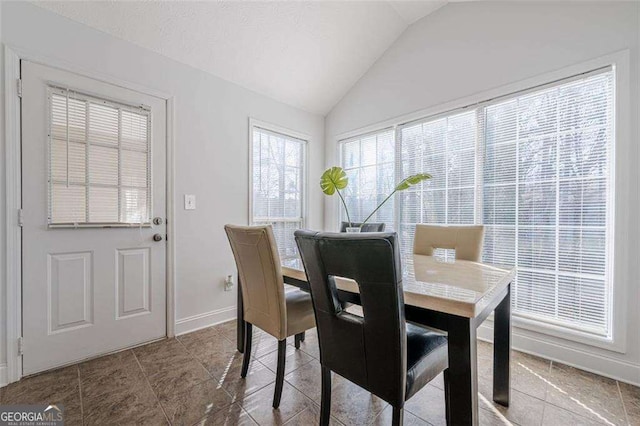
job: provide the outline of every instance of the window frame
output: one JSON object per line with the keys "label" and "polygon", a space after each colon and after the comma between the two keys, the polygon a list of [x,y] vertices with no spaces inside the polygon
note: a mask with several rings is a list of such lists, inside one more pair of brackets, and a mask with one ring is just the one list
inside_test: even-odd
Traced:
{"label": "window frame", "polygon": [[[611,188],[608,201],[610,209],[606,225],[611,236],[606,243],[610,266],[608,277],[611,287],[610,337],[600,336],[554,324],[516,315],[512,319],[513,326],[523,330],[625,354],[627,343],[627,289],[631,284],[628,271],[629,259],[628,253],[629,239],[628,233],[629,213],[633,206],[627,195],[629,191],[629,176],[633,159],[630,154],[631,141],[630,126],[630,51],[624,50],[496,88],[374,124],[369,126],[340,134],[333,138],[338,160],[342,165],[341,142],[365,134],[393,127],[396,135],[396,162],[402,127],[415,122],[453,114],[472,108],[481,112],[484,107],[551,86],[581,78],[585,75],[606,68],[614,69],[613,90],[613,114],[614,120],[612,132],[613,142],[610,153],[609,183]],[[477,144],[477,154],[484,158],[484,140]],[[482,169],[476,161],[476,179],[482,180]],[[396,211],[395,220],[397,228],[399,219],[399,204],[396,197]],[[482,191],[479,189],[476,204],[482,206]],[[476,223],[483,218],[476,212]],[[478,126],[478,132],[482,132],[484,127]]]}
{"label": "window frame", "polygon": [[[253,196],[253,187],[254,183],[253,174],[253,169],[254,129],[260,129],[302,141],[302,160],[301,165],[302,169],[301,198],[301,227],[303,228],[307,225],[308,199],[308,177],[309,169],[308,146],[311,139],[309,135],[259,120],[250,117],[248,129],[249,135],[249,148],[248,156],[249,160],[248,175],[249,182],[248,189],[248,212],[247,223],[251,226],[255,225],[253,210],[254,203]],[[283,222],[294,222],[293,220]],[[282,262],[287,259],[281,259]]]}

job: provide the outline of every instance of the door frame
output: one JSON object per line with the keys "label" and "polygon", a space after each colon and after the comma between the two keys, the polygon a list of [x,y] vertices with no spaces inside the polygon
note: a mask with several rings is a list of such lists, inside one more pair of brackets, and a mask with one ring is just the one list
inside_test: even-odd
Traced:
{"label": "door frame", "polygon": [[20,78],[20,63],[24,60],[69,72],[165,100],[166,104],[166,231],[167,235],[166,268],[166,335],[172,338],[175,334],[175,186],[174,162],[175,132],[175,98],[172,94],[119,79],[112,76],[33,52],[4,44],[4,51],[4,108],[5,127],[4,134],[5,156],[3,161],[5,166],[5,189],[6,193],[5,220],[6,236],[0,238],[5,240],[6,246],[5,260],[6,268],[5,276],[0,279],[0,283],[5,282],[6,290],[6,300],[2,303],[6,316],[6,338],[4,343],[7,359],[6,365],[0,365],[0,387],[22,379],[22,357],[19,353],[19,340],[22,336],[22,228],[20,224],[19,211],[22,207],[21,178],[21,99],[18,95],[17,83]]}

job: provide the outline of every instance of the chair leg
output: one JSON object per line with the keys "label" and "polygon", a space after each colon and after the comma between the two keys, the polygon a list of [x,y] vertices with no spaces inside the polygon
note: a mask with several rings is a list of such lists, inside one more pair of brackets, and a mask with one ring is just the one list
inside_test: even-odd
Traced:
{"label": "chair leg", "polygon": [[304,342],[305,332],[301,332],[303,333],[299,333],[294,336],[295,348],[298,349],[300,348],[300,343],[303,342]]}
{"label": "chair leg", "polygon": [[403,422],[404,409],[402,408],[397,407],[393,407],[393,412],[392,425],[395,426],[402,426]]}
{"label": "chair leg", "polygon": [[286,340],[286,338],[278,342],[278,358],[277,362],[276,383],[272,408],[277,409],[280,403],[282,394],[285,371]]}
{"label": "chair leg", "polygon": [[306,333],[304,330],[301,334],[300,332],[300,341],[303,342],[305,341]]}
{"label": "chair leg", "polygon": [[328,426],[330,421],[331,403],[331,370],[323,365],[321,368],[321,388],[322,386],[321,395],[321,407],[320,426]]}
{"label": "chair leg", "polygon": [[447,425],[451,425],[450,408],[451,410],[450,403],[450,398],[449,391],[450,393],[449,378],[449,373],[448,368],[443,371],[444,385],[445,406],[446,422]]}
{"label": "chair leg", "polygon": [[245,332],[244,355],[242,368],[241,373],[241,377],[245,378],[247,374],[249,366],[252,348],[252,324],[246,321]]}

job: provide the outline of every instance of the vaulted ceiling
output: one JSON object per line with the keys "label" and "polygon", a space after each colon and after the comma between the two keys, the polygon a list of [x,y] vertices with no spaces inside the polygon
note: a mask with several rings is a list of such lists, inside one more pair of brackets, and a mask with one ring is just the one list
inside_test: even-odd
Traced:
{"label": "vaulted ceiling", "polygon": [[410,24],[443,6],[447,0],[424,1],[207,1],[203,2],[181,1],[162,2],[148,1],[51,1],[35,2],[39,6],[138,45],[296,107],[315,113],[326,114]]}

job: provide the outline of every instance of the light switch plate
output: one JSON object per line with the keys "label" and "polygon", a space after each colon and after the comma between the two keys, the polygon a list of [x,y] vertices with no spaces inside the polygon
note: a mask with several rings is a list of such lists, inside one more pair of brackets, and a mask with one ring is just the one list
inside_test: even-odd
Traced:
{"label": "light switch plate", "polygon": [[196,196],[191,194],[185,194],[184,197],[184,209],[187,210],[195,210],[196,208]]}

